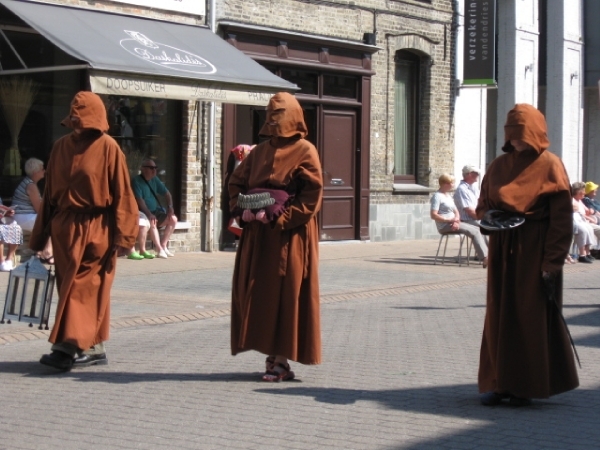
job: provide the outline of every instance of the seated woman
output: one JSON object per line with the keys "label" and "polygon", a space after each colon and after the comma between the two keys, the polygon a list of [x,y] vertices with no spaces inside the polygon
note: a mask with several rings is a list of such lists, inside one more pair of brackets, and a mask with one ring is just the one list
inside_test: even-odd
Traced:
{"label": "seated woman", "polygon": [[439,178],[439,190],[433,194],[431,200],[430,217],[435,221],[439,234],[445,234],[459,232],[468,236],[472,239],[478,259],[482,261],[483,268],[486,268],[488,263],[487,253],[488,249],[484,239],[478,227],[473,225],[461,222],[459,213],[450,192],[453,188],[454,178],[448,174],[442,174]]}
{"label": "seated woman", "polygon": [[[36,183],[43,178],[45,174],[44,163],[40,160],[35,158],[31,158],[26,161],[24,168],[26,176],[17,187],[14,193],[12,203],[12,207],[15,211],[14,217],[16,221],[24,231],[31,232],[41,207],[42,201],[41,195]],[[43,263],[53,264],[52,249],[51,241],[49,240],[42,252],[38,255]]]}
{"label": "seated woman", "polygon": [[594,215],[594,210],[586,206],[583,200],[585,197],[585,183],[581,182],[576,182],[571,185],[571,191],[573,202],[574,207],[577,207],[577,210],[581,215],[587,224],[588,222],[594,231],[596,238],[600,240],[600,227],[597,223],[596,217]]}
{"label": "seated woman", "polygon": [[593,215],[596,224],[600,224],[600,203],[596,199],[596,197],[598,186],[597,184],[591,181],[585,182],[585,195],[582,199],[582,201],[586,207],[590,209],[591,215]]}
{"label": "seated woman", "polygon": [[584,263],[591,263],[594,259],[591,255],[591,246],[596,244],[597,240],[600,236],[600,226],[597,225],[590,209],[582,201],[585,195],[585,184],[581,182],[576,182],[571,185],[571,190],[573,206],[573,224],[575,240],[579,250],[579,256],[578,261]]}
{"label": "seated woman", "polygon": [[[12,218],[14,214],[14,210],[11,208],[6,208],[2,206],[2,202],[0,199],[0,204],[2,210],[0,218],[0,272],[10,272],[14,267],[14,260],[16,251],[18,247],[23,241],[23,237],[21,228]],[[4,244],[7,244],[7,254],[4,258]]]}
{"label": "seated woman", "polygon": [[[574,205],[573,220],[574,241],[577,246],[579,254],[579,262],[590,263],[593,261],[591,257],[591,247],[595,245],[597,241],[594,232],[589,223],[587,223],[578,211],[578,207]],[[570,263],[574,263],[575,261],[569,254],[565,262]]]}

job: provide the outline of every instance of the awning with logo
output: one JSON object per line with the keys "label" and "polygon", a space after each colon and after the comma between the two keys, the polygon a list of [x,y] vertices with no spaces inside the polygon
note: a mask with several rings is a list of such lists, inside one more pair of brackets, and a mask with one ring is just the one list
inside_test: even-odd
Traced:
{"label": "awning with logo", "polygon": [[[97,93],[183,100],[204,100],[239,104],[266,105],[270,96],[279,91],[296,91],[297,86],[278,77],[204,27],[194,26],[100,11],[16,0],[0,0],[2,4],[32,28],[69,55],[82,62],[89,69],[91,90]],[[18,71],[11,69],[10,73],[27,73],[28,67]],[[0,75],[10,72],[0,70]]]}

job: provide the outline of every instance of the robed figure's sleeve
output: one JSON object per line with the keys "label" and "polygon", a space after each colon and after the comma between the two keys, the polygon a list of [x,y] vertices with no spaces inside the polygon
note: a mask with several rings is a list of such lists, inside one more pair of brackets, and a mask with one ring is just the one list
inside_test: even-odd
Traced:
{"label": "robed figure's sleeve", "polygon": [[113,166],[110,175],[111,177],[110,184],[112,191],[112,207],[114,214],[115,225],[114,236],[114,245],[125,248],[131,248],[135,243],[139,228],[139,215],[137,203],[135,199],[131,185],[128,169],[124,155],[118,146],[114,150]]}
{"label": "robed figure's sleeve", "polygon": [[321,165],[316,149],[311,145],[307,150],[303,158],[297,168],[293,177],[299,187],[292,203],[278,219],[274,225],[274,229],[279,229],[283,230],[292,229],[305,224],[320,210],[322,198],[323,184]]}
{"label": "robed figure's sleeve", "polygon": [[548,198],[549,218],[549,224],[544,245],[544,256],[542,264],[542,270],[546,272],[556,273],[563,269],[565,259],[570,249],[573,236],[573,209],[568,176],[561,160],[556,157],[556,161],[552,166],[550,177],[552,179],[557,180],[557,192]]}
{"label": "robed figure's sleeve", "polygon": [[[321,167],[317,151],[312,144],[304,140],[301,147],[293,151],[303,153],[292,164],[289,186],[281,186],[282,190],[293,186],[293,192],[287,192],[294,195],[294,199],[285,211],[271,225],[273,229],[288,230],[306,224],[320,210],[323,185]],[[257,159],[265,156],[256,148],[232,173],[228,185],[230,199],[229,203],[231,212],[236,208],[238,195],[246,193],[250,189],[264,186],[255,186],[250,184],[251,175],[258,170],[263,170],[260,166],[254,167],[254,164],[261,164]],[[245,225],[244,221],[239,220],[241,226]]]}

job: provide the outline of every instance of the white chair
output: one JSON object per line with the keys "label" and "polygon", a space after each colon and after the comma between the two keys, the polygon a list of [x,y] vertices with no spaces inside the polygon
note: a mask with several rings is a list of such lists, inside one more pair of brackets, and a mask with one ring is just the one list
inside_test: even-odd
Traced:
{"label": "white chair", "polygon": [[434,265],[436,266],[442,242],[445,238],[444,250],[441,259],[441,264],[443,265],[445,261],[446,257],[446,253],[448,241],[449,236],[459,236],[460,241],[459,248],[458,257],[457,257],[459,266],[462,266],[462,252],[463,244],[466,243],[466,262],[468,267],[470,264],[470,255],[473,243],[471,238],[467,235],[460,231],[455,231],[457,232],[453,232],[442,234],[440,234],[440,238],[439,242],[438,247],[434,261]]}

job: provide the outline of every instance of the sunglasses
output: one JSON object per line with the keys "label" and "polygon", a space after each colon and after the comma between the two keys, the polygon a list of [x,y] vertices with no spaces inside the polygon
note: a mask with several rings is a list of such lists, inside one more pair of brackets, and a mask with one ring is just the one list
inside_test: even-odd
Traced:
{"label": "sunglasses", "polygon": [[157,170],[158,167],[156,166],[142,166],[143,168],[154,169],[152,170]]}

